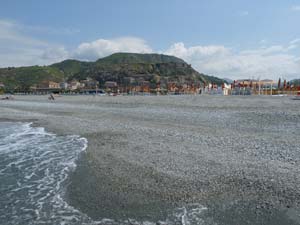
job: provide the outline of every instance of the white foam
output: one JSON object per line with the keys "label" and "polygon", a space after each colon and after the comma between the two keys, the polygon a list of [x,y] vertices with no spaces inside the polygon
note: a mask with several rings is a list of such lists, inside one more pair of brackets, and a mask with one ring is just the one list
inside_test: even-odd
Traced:
{"label": "white foam", "polygon": [[[106,218],[99,221],[94,221],[83,213],[69,205],[64,199],[65,189],[65,183],[68,178],[69,173],[76,168],[76,161],[80,153],[86,150],[88,146],[87,139],[74,135],[70,136],[59,136],[46,132],[44,128],[32,127],[30,123],[8,123],[4,126],[1,126],[1,130],[4,137],[1,141],[0,146],[0,166],[3,166],[0,171],[1,175],[0,180],[1,183],[7,191],[4,195],[4,207],[0,205],[0,224],[7,222],[11,224],[21,224],[25,221],[30,221],[30,224],[84,224],[88,225],[105,224],[134,224],[153,225],[157,222],[147,221],[137,221],[133,219],[129,219],[121,222]],[[177,209],[164,221],[160,221],[161,224],[166,224],[170,225],[180,223],[183,225],[198,224],[203,224],[202,213],[207,209],[199,204],[192,204]],[[9,176],[15,176],[15,182],[9,181]]]}
{"label": "white foam", "polygon": [[[78,220],[85,221],[91,220],[83,214],[69,206],[62,198],[57,197],[65,193],[65,188],[63,184],[68,177],[69,172],[75,168],[78,155],[87,148],[87,140],[78,136],[74,136],[59,137],[53,134],[45,132],[45,129],[37,127],[31,127],[31,123],[22,124],[20,123],[7,123],[1,126],[1,134],[5,138],[1,139],[0,152],[4,159],[0,164],[6,164],[1,170],[1,182],[7,190],[6,196],[4,200],[8,202],[15,200],[16,205],[12,207],[14,210],[5,209],[0,207],[0,213],[8,218],[12,219],[11,223],[19,223],[23,220],[32,218],[33,224],[38,223],[45,223],[50,217],[52,222],[59,224],[62,221]],[[15,184],[11,184],[8,177],[15,172]],[[10,215],[13,211],[17,215]],[[17,200],[21,194],[21,199]],[[26,204],[26,208],[22,207]],[[0,217],[0,223],[2,222]]]}

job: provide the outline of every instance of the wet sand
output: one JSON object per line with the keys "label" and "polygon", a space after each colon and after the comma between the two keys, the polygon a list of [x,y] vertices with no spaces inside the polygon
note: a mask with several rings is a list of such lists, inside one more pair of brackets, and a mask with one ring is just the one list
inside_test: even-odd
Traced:
{"label": "wet sand", "polygon": [[293,101],[288,97],[244,96],[127,96],[112,97],[96,96],[65,96],[57,98],[54,102],[47,101],[47,96],[17,96],[15,101],[0,101],[0,120],[34,121],[34,125],[41,126],[59,135],[78,134],[88,139],[88,150],[80,157],[76,170],[70,177],[70,184],[68,188],[68,202],[96,220],[107,218],[124,221],[130,217],[139,221],[164,221],[174,209],[194,203],[198,203],[208,208],[203,215],[206,224],[300,224],[300,212],[299,208],[300,198],[300,140],[299,136],[300,124],[300,101]]}

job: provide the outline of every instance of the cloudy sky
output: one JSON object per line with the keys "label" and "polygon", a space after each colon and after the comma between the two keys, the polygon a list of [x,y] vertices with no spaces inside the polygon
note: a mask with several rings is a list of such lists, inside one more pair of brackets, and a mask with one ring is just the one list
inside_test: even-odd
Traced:
{"label": "cloudy sky", "polygon": [[149,53],[154,52],[172,55],[182,58],[200,72],[233,79],[242,78],[276,78],[281,77],[287,79],[300,78],[300,0],[251,0],[229,0],[225,1],[215,0],[153,0],[149,1],[133,0],[55,0],[48,1],[29,0],[0,0],[0,67],[36,65],[46,65],[69,58],[84,60],[94,60],[118,52],[126,52]]}

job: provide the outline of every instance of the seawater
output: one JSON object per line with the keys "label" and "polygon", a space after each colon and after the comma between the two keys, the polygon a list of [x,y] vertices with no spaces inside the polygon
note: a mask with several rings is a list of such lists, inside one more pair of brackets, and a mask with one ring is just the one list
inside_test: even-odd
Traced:
{"label": "seawater", "polygon": [[[105,218],[100,221],[94,221],[86,215],[68,204],[65,200],[65,194],[68,182],[68,176],[72,170],[76,169],[76,161],[81,153],[87,148],[87,139],[75,135],[67,136],[58,136],[52,133],[46,132],[42,127],[32,127],[30,123],[23,123],[1,122],[0,125],[0,224],[6,225],[15,224],[58,224],[62,225],[67,224],[157,224],[157,222],[143,221],[137,221],[129,218],[125,221],[117,221]],[[159,221],[158,224],[181,224],[185,225],[194,224],[205,224],[201,216],[203,211],[207,209],[199,204],[192,204],[174,210],[165,221]]]}
{"label": "seawater", "polygon": [[68,205],[64,199],[66,188],[68,175],[76,166],[75,162],[81,152],[85,150],[87,146],[87,140],[78,136],[59,136],[46,132],[42,127],[32,127],[30,123],[18,123],[2,122],[0,125],[0,224],[62,224],[89,223],[90,219],[82,213]]}

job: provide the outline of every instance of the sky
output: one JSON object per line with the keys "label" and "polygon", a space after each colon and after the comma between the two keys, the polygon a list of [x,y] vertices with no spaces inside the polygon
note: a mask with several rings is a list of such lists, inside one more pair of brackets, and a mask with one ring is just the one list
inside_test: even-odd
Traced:
{"label": "sky", "polygon": [[0,67],[14,66],[47,65],[70,58],[88,61],[93,61],[116,52],[159,53],[177,56],[189,63],[199,72],[231,79],[263,79],[267,78],[276,79],[280,77],[284,79],[300,78],[300,0],[228,0],[224,1],[218,0],[96,0],[53,0],[49,1],[29,0],[0,0]]}

